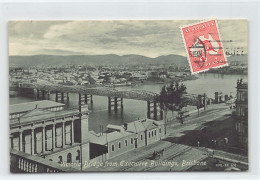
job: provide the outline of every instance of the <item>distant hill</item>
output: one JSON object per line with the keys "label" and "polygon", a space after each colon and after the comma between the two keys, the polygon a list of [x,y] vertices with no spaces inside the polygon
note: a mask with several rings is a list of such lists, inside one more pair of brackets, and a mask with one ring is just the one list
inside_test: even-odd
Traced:
{"label": "distant hill", "polygon": [[[151,58],[139,55],[125,55],[121,56],[113,54],[106,55],[71,55],[67,56],[51,55],[46,55],[24,56],[9,56],[9,64],[30,67],[30,66],[45,65],[63,65],[67,64],[80,65],[84,64],[95,65],[115,65],[126,64],[130,65],[131,64],[135,65],[142,64],[156,64],[175,65],[182,66],[180,67],[188,66],[188,61],[186,57],[178,55],[173,55],[160,56],[155,58]],[[233,56],[227,57],[229,63],[234,63],[234,62],[247,64],[247,55],[242,55],[238,56]]]}
{"label": "distant hill", "polygon": [[247,54],[243,55],[237,55],[233,56],[235,55],[227,57],[227,59],[228,63],[232,64],[232,63],[247,64],[248,64],[248,55]]}
{"label": "distant hill", "polygon": [[187,66],[188,64],[187,58],[183,56],[178,55],[174,55],[160,56],[155,58],[151,58],[139,55],[125,55],[121,56],[113,54],[110,54],[106,55],[71,55],[67,56],[49,55],[22,56],[9,56],[9,64],[12,64],[22,66],[26,66],[49,65],[58,65],[71,64],[80,65],[84,64],[97,65],[110,65],[131,64],[142,64],[146,63],[151,64],[167,64],[183,66]]}

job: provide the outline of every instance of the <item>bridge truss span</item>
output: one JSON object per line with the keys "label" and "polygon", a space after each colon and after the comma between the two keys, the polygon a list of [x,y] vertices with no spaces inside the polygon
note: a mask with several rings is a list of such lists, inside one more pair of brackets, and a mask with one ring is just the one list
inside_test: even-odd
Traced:
{"label": "bridge truss span", "polygon": [[93,95],[100,96],[113,97],[129,99],[140,100],[146,101],[151,100],[149,101],[154,101],[159,94],[153,92],[142,90],[129,90],[131,91],[123,90],[118,90],[114,88],[102,87],[95,87],[75,86],[69,86],[53,84],[47,84],[27,83],[21,83],[19,88],[29,88],[42,90],[47,91],[55,92],[72,93],[77,93]]}
{"label": "bridge truss span", "polygon": [[[129,99],[147,101],[147,117],[152,118],[157,120],[158,118],[162,119],[162,111],[160,102],[158,100],[159,95],[160,94],[144,90],[119,90],[114,88],[108,87],[99,87],[89,86],[89,87],[77,85],[73,86],[68,86],[59,84],[47,83],[49,82],[43,83],[25,83],[19,82],[18,84],[16,83],[15,87],[27,93],[32,91],[36,95],[36,99],[45,99],[45,98],[49,99],[51,93],[55,93],[56,95],[55,101],[63,103],[68,104],[69,100],[69,93],[75,93],[79,94],[80,103],[79,104],[80,108],[82,104],[88,104],[88,102],[94,103],[93,102],[92,96],[101,96],[108,97],[108,109],[111,113],[112,107],[116,113],[119,108],[123,109],[123,99]],[[187,105],[196,106],[200,108],[202,104],[206,109],[207,99],[205,93],[204,95],[188,94],[184,94],[182,97],[182,101]]]}

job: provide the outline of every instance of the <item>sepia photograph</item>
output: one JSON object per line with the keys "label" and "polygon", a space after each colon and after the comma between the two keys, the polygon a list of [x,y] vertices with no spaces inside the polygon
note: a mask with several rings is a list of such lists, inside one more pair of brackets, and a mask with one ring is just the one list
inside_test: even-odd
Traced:
{"label": "sepia photograph", "polygon": [[209,19],[205,20],[174,19],[170,20],[74,20],[70,21],[60,20],[8,20],[9,84],[9,129],[10,173],[53,173],[64,172],[68,173],[109,172],[222,172],[230,171],[245,172],[249,170],[248,151],[248,23],[247,19]]}

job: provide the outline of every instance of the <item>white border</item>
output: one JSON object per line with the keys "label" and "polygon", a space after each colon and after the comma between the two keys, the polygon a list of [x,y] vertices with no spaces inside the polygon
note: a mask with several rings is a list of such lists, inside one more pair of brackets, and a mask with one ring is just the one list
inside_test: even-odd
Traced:
{"label": "white border", "polygon": [[[259,179],[259,173],[259,108],[259,78],[260,57],[259,54],[259,31],[260,33],[259,23],[260,19],[259,14],[260,9],[259,2],[229,1],[221,0],[217,1],[196,0],[192,2],[176,0],[175,2],[164,1],[164,3],[154,1],[150,3],[142,1],[134,2],[115,2],[111,3],[106,2],[85,2],[78,0],[78,3],[71,0],[56,0],[43,3],[38,2],[34,4],[33,0],[28,0],[26,4],[16,0],[16,3],[6,0],[0,3],[0,38],[1,82],[4,88],[0,88],[1,94],[0,108],[1,116],[1,124],[0,128],[1,136],[1,141],[0,156],[1,154],[0,169],[1,174],[6,179],[19,179],[23,178],[32,179],[44,179],[50,177],[54,177],[58,179],[70,179],[74,178],[81,179],[113,179],[117,178],[132,179],[197,179],[205,178],[209,179]],[[31,19],[40,20],[60,20],[75,19],[79,20],[86,19],[147,19],[195,19],[199,19],[207,19],[210,17],[233,19],[231,18],[239,18],[248,19],[249,27],[249,72],[249,144],[249,172],[233,173],[222,172],[216,173],[192,173],[120,173],[63,174],[59,174],[11,175],[9,173],[8,131],[9,127],[7,119],[8,119],[8,67],[7,28],[7,20],[26,20]]]}

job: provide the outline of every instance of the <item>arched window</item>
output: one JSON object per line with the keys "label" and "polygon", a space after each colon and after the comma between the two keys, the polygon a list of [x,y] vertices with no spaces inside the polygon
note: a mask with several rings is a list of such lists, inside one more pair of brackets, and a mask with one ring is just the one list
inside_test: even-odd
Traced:
{"label": "arched window", "polygon": [[154,134],[153,135],[153,130],[152,133],[152,138]]}
{"label": "arched window", "polygon": [[118,143],[118,147],[120,150],[121,146],[121,142]]}
{"label": "arched window", "polygon": [[149,139],[151,136],[150,131],[149,133]]}
{"label": "arched window", "polygon": [[111,146],[112,151],[112,153],[115,149],[114,145]]}
{"label": "arched window", "polygon": [[141,140],[143,140],[143,136],[141,134]]}
{"label": "arched window", "polygon": [[72,161],[72,155],[73,154],[69,153],[67,155],[67,163],[71,163]]}
{"label": "arched window", "polygon": [[154,134],[155,134],[156,137],[156,129]]}
{"label": "arched window", "polygon": [[125,146],[129,145],[128,144],[128,141],[126,139],[125,141]]}
{"label": "arched window", "polygon": [[133,144],[133,138],[131,138],[131,144]]}
{"label": "arched window", "polygon": [[77,150],[77,153],[76,160],[80,160],[80,150]]}
{"label": "arched window", "polygon": [[59,158],[58,156],[59,162],[57,162],[61,164],[63,160],[62,156],[59,156]]}

